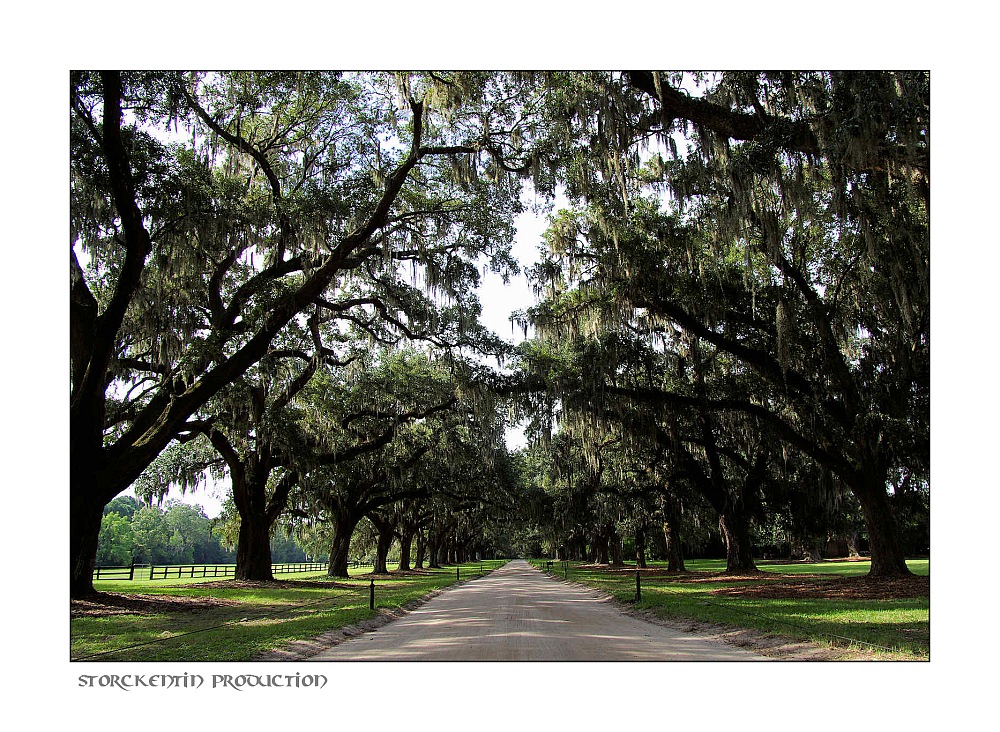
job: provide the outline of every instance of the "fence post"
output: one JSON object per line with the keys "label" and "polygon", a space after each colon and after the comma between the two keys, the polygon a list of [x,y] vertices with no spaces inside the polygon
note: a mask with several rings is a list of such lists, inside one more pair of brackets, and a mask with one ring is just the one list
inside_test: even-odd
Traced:
{"label": "fence post", "polygon": [[456,568],[456,578],[457,580],[460,579],[460,568],[458,565]]}
{"label": "fence post", "polygon": [[375,610],[375,585],[374,580],[371,580],[370,585],[370,590],[369,605],[371,610]]}
{"label": "fence post", "polygon": [[149,580],[153,580],[153,573],[154,565],[150,564],[150,571]]}
{"label": "fence post", "polygon": [[635,575],[636,591],[635,599],[638,603],[641,599],[641,573],[637,570]]}

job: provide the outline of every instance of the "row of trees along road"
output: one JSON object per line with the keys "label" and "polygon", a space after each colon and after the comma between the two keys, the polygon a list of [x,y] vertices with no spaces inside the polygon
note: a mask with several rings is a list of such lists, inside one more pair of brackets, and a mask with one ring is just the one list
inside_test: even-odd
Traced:
{"label": "row of trees along road", "polygon": [[[722,74],[699,98],[681,91],[681,76],[646,72],[565,74],[98,73],[71,74],[71,593],[89,593],[103,506],[130,484],[146,495],[198,482],[206,469],[230,476],[239,520],[238,577],[269,578],[268,534],[279,520],[331,527],[331,571],[341,571],[345,530],[365,515],[382,531],[435,543],[430,557],[457,557],[510,495],[495,475],[516,476],[498,446],[498,395],[518,394],[534,416],[561,407],[564,432],[581,437],[594,475],[632,472],[599,464],[607,439],[656,456],[657,481],[702,491],[739,535],[738,490],[767,492],[799,464],[818,467],[851,489],[863,507],[877,576],[905,572],[887,504],[886,484],[926,484],[929,338],[927,78],[920,74]],[[496,377],[462,355],[470,351],[505,356],[507,348],[476,324],[478,264],[514,272],[509,248],[523,184],[528,178],[543,197],[562,187],[573,203],[547,233],[551,253],[534,274],[544,301],[528,315],[541,338],[521,351],[521,371],[495,390]]]}
{"label": "row of trees along road", "polygon": [[[259,414],[288,406],[306,376],[299,358],[297,375],[277,386],[273,362],[299,348],[308,362],[325,360],[331,368],[344,361],[322,329],[367,332],[377,320],[418,335],[439,325],[438,301],[472,291],[478,272],[472,261],[484,255],[495,270],[508,268],[514,216],[520,207],[519,171],[527,171],[525,125],[511,80],[489,75],[420,75],[304,73],[108,73],[71,75],[71,594],[89,593],[103,505],[138,479],[173,441],[222,434],[226,422],[252,442],[244,452],[215,440],[229,466],[241,464],[247,489],[235,489],[247,536],[259,537],[293,481],[293,470],[279,477],[278,501],[269,503],[259,495],[271,454],[251,425]],[[241,576],[259,576],[264,562],[244,545],[240,550]],[[404,264],[419,286],[405,284]]]}
{"label": "row of trees along road", "polygon": [[753,571],[747,532],[751,508],[783,493],[791,480],[803,491],[835,483],[845,486],[861,506],[876,578],[908,574],[886,488],[902,491],[929,484],[929,87],[926,73],[727,73],[693,79],[701,94],[685,93],[681,74],[630,72],[547,76],[542,83],[573,94],[555,93],[552,177],[563,181],[574,205],[555,219],[547,233],[548,255],[533,272],[541,303],[524,315],[541,337],[524,352],[525,368],[547,387],[544,405],[560,408],[564,430],[579,439],[596,486],[609,471],[614,485],[628,478],[638,450],[660,474],[653,484],[669,498],[693,489],[718,511],[729,549],[729,572]]}

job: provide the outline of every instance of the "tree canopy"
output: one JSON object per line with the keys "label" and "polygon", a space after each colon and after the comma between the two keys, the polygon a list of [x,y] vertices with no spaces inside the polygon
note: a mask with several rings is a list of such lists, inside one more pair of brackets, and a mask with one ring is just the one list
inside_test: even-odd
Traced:
{"label": "tree canopy", "polygon": [[[390,541],[430,542],[430,561],[462,553],[491,531],[493,545],[514,546],[510,534],[535,521],[535,539],[618,561],[625,534],[643,557],[651,525],[662,525],[666,544],[682,529],[685,505],[717,515],[732,572],[754,571],[753,546],[780,525],[807,536],[864,528],[876,577],[906,573],[898,513],[909,534],[929,485],[930,248],[929,79],[925,72],[587,72],[532,73],[74,72],[71,76],[71,553],[73,594],[89,593],[105,506],[132,484],[141,495],[160,496],[172,485],[197,488],[208,470],[231,481],[239,524],[238,561],[242,578],[270,578],[270,537],[282,522],[305,527],[334,523],[331,557],[342,571],[354,526],[367,517],[378,536],[380,557]],[[543,257],[530,273],[539,301],[521,314],[536,334],[516,351],[480,325],[476,291],[482,267],[508,275],[518,270],[509,248],[527,185],[545,201],[562,194],[569,204],[550,216]],[[511,457],[498,437],[512,419],[529,419],[532,450]],[[502,376],[485,365],[488,356],[514,367]]]}

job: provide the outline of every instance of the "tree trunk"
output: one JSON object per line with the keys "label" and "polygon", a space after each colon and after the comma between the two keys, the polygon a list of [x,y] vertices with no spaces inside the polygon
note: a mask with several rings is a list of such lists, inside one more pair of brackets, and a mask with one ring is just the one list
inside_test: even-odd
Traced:
{"label": "tree trunk", "polygon": [[254,516],[241,517],[237,548],[235,578],[239,580],[260,581],[273,581],[270,541],[270,526],[266,521]]}
{"label": "tree trunk", "polygon": [[409,571],[411,568],[411,547],[413,539],[413,530],[401,530],[400,547],[400,554],[399,565],[397,571]]}
{"label": "tree trunk", "polygon": [[424,557],[426,550],[426,535],[423,529],[417,531],[416,538],[415,569],[423,569]]}
{"label": "tree trunk", "polygon": [[450,562],[450,540],[447,538],[442,538],[439,547],[439,565],[448,565]]}
{"label": "tree trunk", "polygon": [[266,489],[267,479],[270,473],[270,464],[251,461],[245,466],[244,478],[233,477],[233,495],[240,518],[240,527],[238,537],[235,575],[235,579],[254,581],[273,581],[270,542],[270,530],[272,521],[268,519]]}
{"label": "tree trunk", "polygon": [[824,555],[823,546],[824,542],[821,537],[816,537],[809,543],[809,558],[814,563],[823,561]]}
{"label": "tree trunk", "polygon": [[858,548],[859,531],[853,530],[847,535],[848,556],[852,558],[859,558],[860,554]]}
{"label": "tree trunk", "polygon": [[436,532],[430,531],[428,533],[428,544],[427,548],[428,552],[428,568],[437,569],[441,567],[439,560],[439,547],[440,539]]}
{"label": "tree trunk", "polygon": [[622,539],[620,535],[616,531],[612,530],[610,536],[609,542],[611,565],[618,567],[624,566]]}
{"label": "tree trunk", "polygon": [[752,556],[748,522],[744,513],[738,510],[727,510],[720,518],[720,525],[726,541],[727,549],[727,574],[745,574],[758,572]]}
{"label": "tree trunk", "polygon": [[375,563],[372,574],[384,574],[388,573],[387,564],[387,556],[391,547],[394,537],[391,528],[387,526],[384,530],[379,530],[376,546],[376,554]]}
{"label": "tree trunk", "polygon": [[860,502],[868,535],[871,559],[871,568],[868,576],[874,578],[888,578],[912,575],[906,564],[904,552],[897,536],[897,531],[885,487],[885,479],[879,480],[877,476],[865,476],[865,482],[859,486],[852,486],[854,493]]}
{"label": "tree trunk", "polygon": [[609,539],[608,534],[602,531],[595,539],[595,563],[600,564],[609,564]]}
{"label": "tree trunk", "polygon": [[683,555],[681,548],[681,542],[678,527],[679,522],[674,511],[666,510],[667,515],[663,522],[663,531],[669,572],[682,572],[686,571],[684,564]]}
{"label": "tree trunk", "polygon": [[645,526],[640,524],[635,528],[635,541],[636,563],[637,568],[646,568],[646,541]]}
{"label": "tree trunk", "polygon": [[104,504],[89,492],[75,490],[71,492],[70,507],[70,533],[71,569],[70,586],[71,598],[80,598],[94,593],[93,576],[103,513]]}
{"label": "tree trunk", "polygon": [[353,533],[359,519],[354,518],[351,514],[345,512],[337,515],[334,525],[334,534],[331,542],[328,572],[328,576],[341,577],[345,578],[349,577],[348,567],[350,543]]}

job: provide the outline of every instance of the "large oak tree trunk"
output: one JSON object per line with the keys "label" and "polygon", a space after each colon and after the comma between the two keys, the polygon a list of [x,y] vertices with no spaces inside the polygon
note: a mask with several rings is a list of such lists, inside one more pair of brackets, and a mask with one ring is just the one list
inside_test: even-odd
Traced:
{"label": "large oak tree trunk", "polygon": [[235,577],[242,580],[257,581],[273,581],[270,541],[270,529],[279,512],[268,514],[267,484],[271,469],[269,461],[252,458],[243,463],[242,471],[231,470],[233,486],[233,497],[240,516],[240,528],[238,536]]}
{"label": "large oak tree trunk", "polygon": [[858,548],[859,540],[859,533],[856,529],[849,532],[847,539],[848,549],[848,556],[852,558],[860,558],[860,553]]}
{"label": "large oak tree trunk", "polygon": [[409,571],[411,568],[411,546],[413,539],[413,530],[401,530],[400,547],[400,557],[398,571]]}
{"label": "large oak tree trunk", "polygon": [[373,574],[384,574],[388,573],[387,564],[387,557],[394,538],[391,528],[387,526],[384,530],[379,530],[376,546],[376,553],[375,564],[373,570]]}
{"label": "large oak tree trunk", "polygon": [[93,578],[104,503],[81,490],[71,491],[70,502],[70,539],[71,563],[70,592],[71,598],[80,598],[94,593]]}
{"label": "large oak tree trunk", "polygon": [[418,530],[416,536],[415,562],[414,565],[416,569],[423,569],[424,559],[427,546],[426,533],[422,530]]}
{"label": "large oak tree trunk", "polygon": [[595,563],[600,564],[609,564],[609,539],[608,534],[603,531],[595,538]]}
{"label": "large oak tree trunk", "polygon": [[662,526],[669,572],[682,572],[686,571],[684,564],[680,533],[680,511],[676,500],[672,497],[664,497],[662,505],[663,522]]}
{"label": "large oak tree trunk", "polygon": [[349,578],[348,566],[350,542],[355,528],[359,519],[346,512],[338,514],[334,524],[334,534],[331,542],[328,572],[329,576]]}
{"label": "large oak tree trunk", "polygon": [[663,531],[669,572],[684,572],[685,570],[680,538],[675,523],[665,520],[663,523]]}
{"label": "large oak tree trunk", "polygon": [[428,533],[428,543],[427,547],[428,555],[428,564],[429,568],[436,569],[441,567],[441,566],[438,560],[439,556],[439,543],[440,541],[438,533],[430,530]]}
{"label": "large oak tree trunk", "polygon": [[727,549],[727,574],[745,574],[758,572],[752,556],[749,532],[749,523],[744,513],[735,509],[730,509],[720,516],[720,525],[726,541]]}
{"label": "large oak tree trunk", "polygon": [[446,537],[442,537],[439,542],[438,553],[438,566],[450,564],[450,539]]}
{"label": "large oak tree trunk", "polygon": [[238,538],[235,577],[240,580],[259,581],[268,581],[273,580],[270,544],[270,527],[268,523],[256,516],[247,516],[241,518]]}
{"label": "large oak tree trunk", "polygon": [[619,567],[624,566],[623,550],[621,537],[616,531],[612,530],[609,541],[610,555],[611,565]]}
{"label": "large oak tree trunk", "polygon": [[886,481],[878,476],[866,475],[863,483],[852,488],[861,505],[868,536],[871,558],[871,568],[868,576],[879,579],[912,575],[906,564],[902,546],[898,539],[895,522],[885,487]]}

